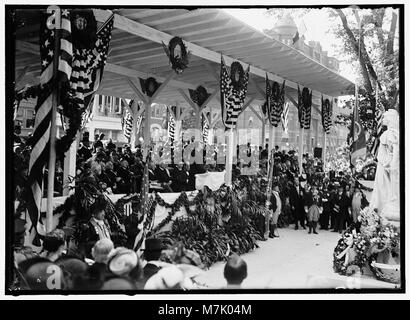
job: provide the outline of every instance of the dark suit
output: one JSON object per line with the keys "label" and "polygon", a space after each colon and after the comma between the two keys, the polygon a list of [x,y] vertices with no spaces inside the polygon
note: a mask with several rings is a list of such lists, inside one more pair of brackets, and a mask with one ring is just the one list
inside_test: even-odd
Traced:
{"label": "dark suit", "polygon": [[320,223],[321,229],[327,230],[329,226],[329,221],[331,209],[331,196],[329,192],[327,191],[323,191],[322,194],[323,211],[320,217]]}
{"label": "dark suit", "polygon": [[173,190],[169,187],[168,183],[171,182],[171,175],[168,169],[165,169],[161,167],[157,167],[155,171],[155,174],[158,180],[162,185],[165,191],[172,192]]}
{"label": "dark suit", "polygon": [[173,172],[172,176],[172,180],[173,182],[171,186],[174,192],[179,192],[187,190],[187,188],[189,181],[189,174],[185,169],[179,170],[177,167]]}
{"label": "dark suit", "polygon": [[305,193],[305,189],[300,186],[299,187],[299,193],[297,189],[294,185],[292,185],[289,190],[289,199],[292,210],[292,213],[295,220],[295,229],[299,228],[298,227],[298,221],[304,229],[305,223],[306,213],[304,209],[305,201],[304,197]]}
{"label": "dark suit", "polygon": [[336,232],[337,231],[341,232],[344,230],[348,217],[348,209],[351,204],[351,201],[349,197],[344,193],[341,195],[337,194],[334,199],[334,205],[333,209],[335,214],[334,228]]}
{"label": "dark suit", "polygon": [[170,180],[171,182],[171,175],[168,170],[160,167],[157,167],[155,171],[155,174],[159,182],[164,183],[168,183]]}

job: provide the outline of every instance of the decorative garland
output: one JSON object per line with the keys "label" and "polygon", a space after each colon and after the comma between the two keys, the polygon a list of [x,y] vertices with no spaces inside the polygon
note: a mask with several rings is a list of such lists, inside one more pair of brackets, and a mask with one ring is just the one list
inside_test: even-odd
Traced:
{"label": "decorative garland", "polygon": [[238,92],[246,85],[245,82],[245,73],[243,67],[239,62],[235,61],[231,65],[230,75],[231,83],[234,89]]}
{"label": "decorative garland", "polygon": [[[183,41],[180,37],[174,37],[169,41],[168,48],[162,41],[163,48],[169,59],[172,68],[177,74],[181,74],[188,66],[190,53],[188,52],[186,47]],[[176,52],[176,48],[180,48],[180,52]]]}
{"label": "decorative garland", "polygon": [[195,90],[189,89],[189,93],[192,100],[194,102],[200,107],[202,107],[205,101],[209,98],[210,94],[207,91],[203,86],[198,86]]}
{"label": "decorative garland", "polygon": [[155,78],[151,77],[150,77],[146,79],[139,78],[140,80],[141,88],[144,94],[145,94],[150,97],[154,96],[153,95],[157,90],[160,87],[161,83],[158,83]]}

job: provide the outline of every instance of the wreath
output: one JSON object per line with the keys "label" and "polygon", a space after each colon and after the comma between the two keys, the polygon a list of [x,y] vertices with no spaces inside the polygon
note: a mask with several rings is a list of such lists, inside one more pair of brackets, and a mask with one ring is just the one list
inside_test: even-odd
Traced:
{"label": "wreath", "polygon": [[202,106],[207,99],[208,99],[210,95],[207,91],[203,86],[198,86],[195,90],[189,89],[189,93],[192,100],[194,102],[200,107],[202,107]]}
{"label": "wreath", "polygon": [[97,32],[97,23],[94,14],[92,10],[80,10],[73,10],[71,13],[71,28],[73,47],[80,50],[84,49],[88,50],[92,50],[95,46],[97,39],[96,30]]}
{"label": "wreath", "polygon": [[150,77],[146,79],[139,78],[140,80],[141,88],[144,94],[145,94],[150,97],[152,97],[159,87],[160,87],[161,83],[158,83],[155,78],[151,77]]}
{"label": "wreath", "polygon": [[236,61],[231,64],[231,70],[230,77],[233,88],[238,92],[245,86],[245,79],[244,75],[245,73],[243,67],[239,62]]}
{"label": "wreath", "polygon": [[180,37],[174,37],[169,41],[168,47],[162,42],[164,50],[168,57],[172,68],[177,74],[181,74],[188,66],[189,60],[189,54],[185,45],[183,41]]}

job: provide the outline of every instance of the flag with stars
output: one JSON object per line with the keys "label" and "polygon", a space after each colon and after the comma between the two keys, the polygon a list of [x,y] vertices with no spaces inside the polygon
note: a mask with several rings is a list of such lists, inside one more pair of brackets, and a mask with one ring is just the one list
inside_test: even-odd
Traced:
{"label": "flag with stars", "polygon": [[324,99],[322,94],[322,108],[321,112],[322,120],[322,125],[324,130],[328,135],[330,132],[330,130],[332,125],[332,121],[331,116],[332,118],[333,101],[331,101],[328,99]]}
{"label": "flag with stars", "polygon": [[80,107],[84,110],[89,107],[93,96],[99,87],[102,79],[104,66],[106,64],[114,21],[114,13],[107,20],[99,29],[96,34],[97,38],[94,49],[80,49],[76,48],[74,51],[74,56],[72,76],[70,80],[72,88],[80,102]]}
{"label": "flag with stars", "polygon": [[266,98],[268,118],[270,123],[276,128],[281,120],[281,116],[283,111],[285,100],[285,81],[283,82],[282,87],[275,81],[271,86],[269,79],[266,73]]}
{"label": "flag with stars", "polygon": [[[122,119],[122,123],[123,133],[127,140],[130,141],[133,127],[133,117],[131,113],[129,112],[127,108],[124,108],[124,114]],[[131,100],[129,104],[129,107],[132,108],[132,103],[133,105],[134,100]]]}
{"label": "flag with stars", "polygon": [[222,120],[224,124],[226,130],[231,129],[235,129],[240,114],[246,97],[249,77],[249,65],[247,70],[244,75],[244,80],[242,85],[239,89],[239,91],[236,90],[233,85],[227,69],[222,54],[221,57],[221,67],[220,80],[221,104]]}
{"label": "flag with stars", "polygon": [[[32,244],[39,245],[37,227],[40,211],[43,185],[44,171],[48,158],[50,150],[50,136],[53,101],[53,90],[59,83],[66,82],[70,79],[72,71],[72,54],[71,29],[70,14],[68,10],[61,10],[61,18],[54,21],[60,20],[60,25],[47,25],[47,20],[51,14],[45,14],[43,21],[41,21],[40,32],[40,46],[41,68],[40,80],[41,90],[39,94],[35,108],[35,119],[32,139],[31,140],[32,151],[30,155],[29,165],[28,182],[30,188],[28,194],[28,211],[32,225],[30,231],[34,228],[35,236]],[[55,71],[54,65],[56,53],[58,56],[58,66]],[[58,43],[59,49],[54,45]]]}

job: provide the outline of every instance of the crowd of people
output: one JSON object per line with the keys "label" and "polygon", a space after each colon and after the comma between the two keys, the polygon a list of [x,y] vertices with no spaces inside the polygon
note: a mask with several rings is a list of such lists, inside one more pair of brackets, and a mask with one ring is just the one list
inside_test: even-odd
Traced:
{"label": "crowd of people", "polygon": [[[198,254],[179,245],[171,249],[165,249],[159,238],[149,238],[145,240],[145,245],[141,254],[124,247],[115,247],[109,236],[109,232],[95,231],[97,235],[102,232],[103,236],[96,238],[87,256],[81,256],[69,251],[67,234],[62,229],[57,229],[47,234],[43,241],[42,251],[38,253],[29,250],[23,246],[24,232],[16,233],[16,243],[14,255],[14,280],[10,288],[14,290],[87,290],[91,291],[102,290],[183,290],[202,289],[210,288],[194,279],[202,273],[203,265]],[[227,260],[224,270],[224,276],[227,283],[225,288],[240,288],[242,282],[247,276],[247,266],[245,261],[236,254],[232,254]],[[171,261],[165,262],[164,256],[171,257]]]}
{"label": "crowd of people", "polygon": [[[121,289],[189,289],[201,287],[194,280],[185,276],[184,272],[175,265],[160,261],[160,256],[163,249],[157,239],[147,239],[145,250],[142,255],[124,247],[115,248],[111,238],[111,230],[105,220],[104,208],[96,204],[92,209],[92,217],[89,222],[85,243],[85,249],[82,255],[67,251],[67,238],[63,230],[55,230],[45,236],[41,253],[37,255],[23,246],[21,235],[16,235],[15,256],[16,284],[22,289],[48,289],[47,273],[52,267],[61,272],[61,288],[66,289],[102,290]],[[360,185],[354,177],[344,172],[331,172],[325,175],[322,161],[307,154],[303,155],[302,172],[299,172],[298,155],[292,150],[285,152],[276,146],[270,158],[267,144],[264,149],[259,147],[259,175],[267,179],[269,162],[273,159],[273,184],[269,202],[270,216],[268,221],[270,238],[279,237],[278,228],[294,223],[294,229],[308,230],[307,234],[317,234],[319,229],[342,233],[350,225],[357,224],[360,212],[368,203]],[[111,140],[103,144],[104,135],[96,136],[93,144],[86,139],[81,142],[77,154],[77,177],[89,179],[105,193],[127,194],[140,192],[145,165],[141,146],[132,151],[129,145],[118,147]],[[195,190],[195,174],[207,172],[224,170],[224,165],[212,164],[191,164],[182,162],[172,165],[162,163],[157,165],[151,160],[148,165],[150,189],[165,192],[178,192]],[[224,275],[230,288],[238,287],[247,276],[246,263],[239,257],[235,256],[228,260]],[[233,182],[241,175],[241,168],[251,165],[238,161],[233,167]],[[18,150],[14,154],[18,160],[26,156],[26,151]],[[185,258],[186,264],[196,265],[193,259]],[[60,179],[61,167],[57,164],[58,172],[56,179]]]}

